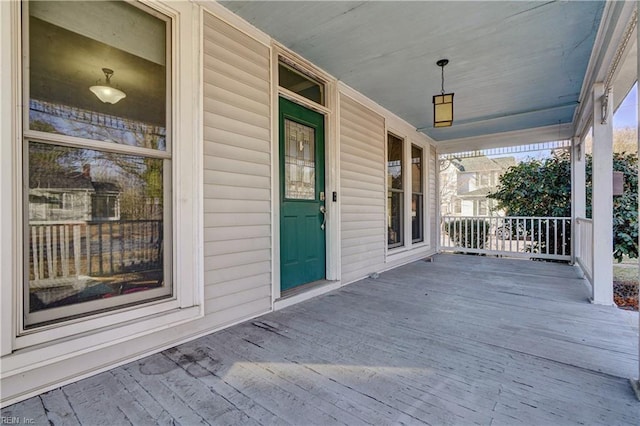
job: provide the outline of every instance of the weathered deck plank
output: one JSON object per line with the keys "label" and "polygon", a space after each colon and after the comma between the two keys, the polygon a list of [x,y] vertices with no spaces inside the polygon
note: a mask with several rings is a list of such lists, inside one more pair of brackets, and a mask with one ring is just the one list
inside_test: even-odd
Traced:
{"label": "weathered deck plank", "polygon": [[465,424],[640,425],[640,406],[628,383],[628,377],[638,373],[637,322],[629,322],[629,312],[587,303],[587,290],[572,267],[559,264],[467,256],[440,255],[432,263],[416,262],[342,289],[52,391],[2,410],[2,415],[36,419],[35,424],[218,424],[303,425],[312,424]]}

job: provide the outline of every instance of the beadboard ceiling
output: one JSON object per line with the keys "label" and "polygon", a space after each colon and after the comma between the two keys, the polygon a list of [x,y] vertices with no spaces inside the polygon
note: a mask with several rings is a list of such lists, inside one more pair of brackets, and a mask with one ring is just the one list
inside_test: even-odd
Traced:
{"label": "beadboard ceiling", "polygon": [[[442,141],[568,123],[572,120],[602,14],[604,3],[600,1],[408,1],[331,2],[327,1],[229,1],[222,4],[281,43],[402,118],[437,141]],[[455,93],[454,125],[449,128],[432,128],[432,96],[441,92],[441,76],[436,61],[446,57],[450,62],[445,69],[445,91]]]}

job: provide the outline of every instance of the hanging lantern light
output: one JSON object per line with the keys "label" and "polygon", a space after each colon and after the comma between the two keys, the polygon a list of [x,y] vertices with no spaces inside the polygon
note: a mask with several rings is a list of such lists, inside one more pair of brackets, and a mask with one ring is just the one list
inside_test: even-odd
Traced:
{"label": "hanging lantern light", "polygon": [[453,119],[453,101],[454,93],[445,93],[444,86],[444,67],[449,63],[449,59],[440,59],[436,64],[441,67],[442,72],[441,76],[441,94],[433,96],[434,112],[434,128],[443,127],[448,127],[452,125]]}

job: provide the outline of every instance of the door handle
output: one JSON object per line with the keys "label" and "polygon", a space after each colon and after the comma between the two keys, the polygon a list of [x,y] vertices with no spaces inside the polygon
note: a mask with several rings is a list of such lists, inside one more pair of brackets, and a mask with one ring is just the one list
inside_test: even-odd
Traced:
{"label": "door handle", "polygon": [[323,215],[323,221],[320,227],[322,229],[320,230],[325,230],[326,221],[327,211],[325,206],[323,205],[320,206],[320,211]]}

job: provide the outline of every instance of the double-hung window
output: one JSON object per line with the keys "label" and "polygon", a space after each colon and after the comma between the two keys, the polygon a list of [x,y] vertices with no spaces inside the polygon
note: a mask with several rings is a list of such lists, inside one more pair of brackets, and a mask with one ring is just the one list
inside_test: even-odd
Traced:
{"label": "double-hung window", "polygon": [[171,217],[172,143],[171,136],[171,20],[151,8],[127,2],[88,2],[34,1],[23,5],[23,81],[24,103],[22,148],[23,166],[23,285],[24,324],[27,328],[173,297],[171,241],[172,236]]}
{"label": "double-hung window", "polygon": [[393,248],[403,246],[404,242],[404,200],[403,167],[403,150],[404,140],[388,133],[387,160],[387,218],[388,248]]}
{"label": "double-hung window", "polygon": [[415,243],[423,241],[424,237],[424,220],[423,207],[424,203],[423,184],[423,150],[415,145],[411,145],[411,170],[412,192],[411,206],[412,208],[411,214],[412,226],[412,242]]}

